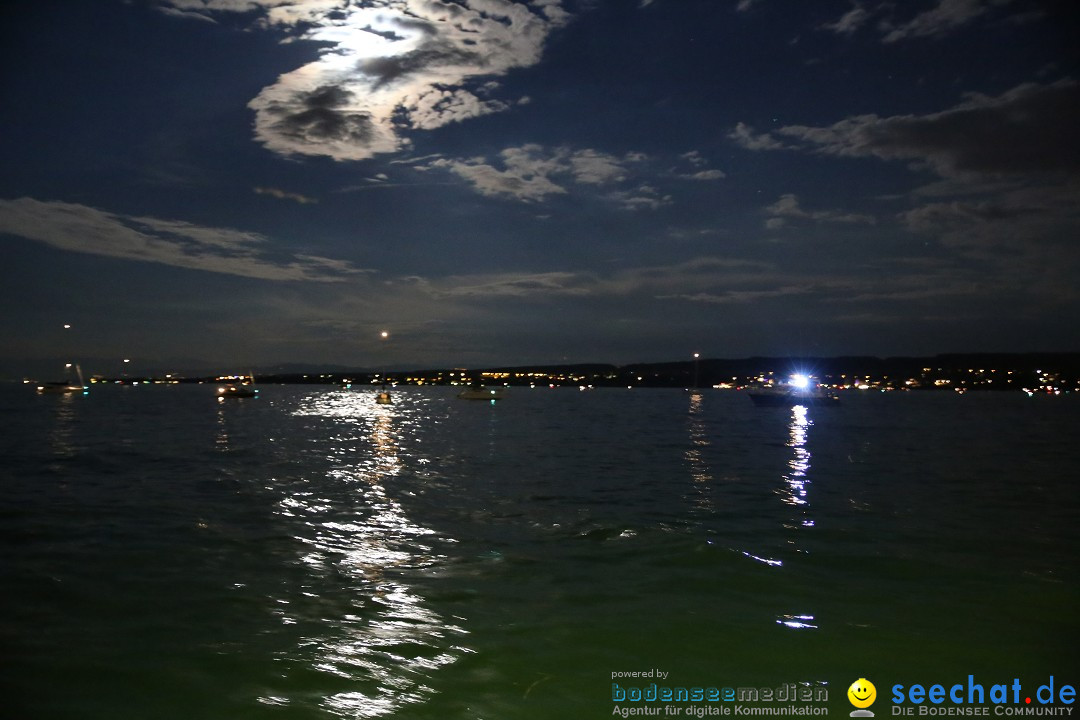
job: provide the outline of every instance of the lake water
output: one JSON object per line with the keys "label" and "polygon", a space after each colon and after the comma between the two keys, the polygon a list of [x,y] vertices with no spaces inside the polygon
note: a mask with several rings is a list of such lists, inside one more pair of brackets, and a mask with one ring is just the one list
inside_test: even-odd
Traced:
{"label": "lake water", "polygon": [[613,713],[613,673],[661,670],[667,679],[617,679],[621,686],[777,687],[787,683],[827,683],[831,716],[848,716],[847,685],[864,676],[878,685],[877,717],[888,716],[892,684],[1021,681],[1029,694],[1049,678],[1077,685],[1080,595],[1079,397],[1029,398],[1018,394],[848,393],[839,407],[767,410],[732,391],[514,389],[498,404],[457,400],[452,388],[398,388],[392,405],[376,405],[372,392],[301,386],[263,387],[260,398],[216,401],[212,386],[95,387],[87,396],[37,396],[27,386],[0,387],[1,654],[4,716],[16,718],[607,718]]}

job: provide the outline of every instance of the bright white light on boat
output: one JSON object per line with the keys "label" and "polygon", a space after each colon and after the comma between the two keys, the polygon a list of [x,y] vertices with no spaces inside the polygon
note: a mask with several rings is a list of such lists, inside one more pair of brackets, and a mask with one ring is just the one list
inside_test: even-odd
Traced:
{"label": "bright white light on boat", "polygon": [[71,327],[71,325],[69,324],[65,324],[63,325],[64,329],[70,329]]}
{"label": "bright white light on boat", "polygon": [[791,385],[799,389],[805,389],[809,387],[810,383],[809,377],[803,374],[797,374],[792,375],[789,381]]}
{"label": "bright white light on boat", "polygon": [[809,622],[815,619],[813,615],[792,615],[786,614],[781,616],[775,621],[778,623],[792,629],[817,629],[818,626]]}
{"label": "bright white light on boat", "polygon": [[771,566],[782,566],[782,561],[778,560],[760,557],[745,551],[740,551],[744,556],[764,564]]}
{"label": "bright white light on boat", "polygon": [[390,336],[389,335],[388,331],[383,330],[380,334],[380,338],[386,339]]}

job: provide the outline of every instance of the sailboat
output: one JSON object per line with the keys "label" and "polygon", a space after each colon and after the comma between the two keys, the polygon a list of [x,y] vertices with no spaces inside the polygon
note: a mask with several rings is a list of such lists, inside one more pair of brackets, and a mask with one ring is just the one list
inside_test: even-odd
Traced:
{"label": "sailboat", "polygon": [[[67,363],[66,368],[69,376],[67,380],[47,382],[41,384],[37,386],[37,393],[46,394],[78,393],[87,394],[88,390],[81,371],[81,367],[77,364]],[[76,384],[70,375],[73,368],[77,377],[78,383]]]}

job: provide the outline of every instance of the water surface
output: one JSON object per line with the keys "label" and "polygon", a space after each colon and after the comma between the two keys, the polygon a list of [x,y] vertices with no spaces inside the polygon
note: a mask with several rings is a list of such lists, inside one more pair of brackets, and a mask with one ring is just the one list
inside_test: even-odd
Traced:
{"label": "water surface", "polygon": [[392,406],[377,405],[371,392],[294,386],[264,387],[259,399],[218,402],[209,386],[97,387],[87,396],[41,396],[16,386],[0,388],[0,517],[5,703],[31,718],[537,718],[609,716],[611,672],[662,668],[676,685],[776,686],[786,682],[828,682],[833,715],[849,711],[842,691],[858,676],[906,683],[963,681],[969,673],[992,681],[1076,677],[1078,505],[1074,454],[1080,423],[1076,398],[932,393],[848,394],[839,408],[758,409],[739,393],[722,391],[517,389],[499,403],[459,401],[450,388],[398,388]]}

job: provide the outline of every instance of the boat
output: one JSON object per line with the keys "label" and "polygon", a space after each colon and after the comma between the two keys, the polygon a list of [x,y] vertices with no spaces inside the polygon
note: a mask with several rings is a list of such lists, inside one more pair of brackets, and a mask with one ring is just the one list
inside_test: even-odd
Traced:
{"label": "boat", "polygon": [[489,400],[493,401],[501,399],[505,396],[505,390],[502,388],[491,388],[481,387],[479,388],[469,388],[459,393],[457,397],[461,399],[472,400]]}
{"label": "boat", "polygon": [[[38,394],[65,394],[76,393],[87,394],[88,390],[81,371],[81,367],[77,364],[69,364],[65,367],[69,375],[69,380],[44,382],[36,387]],[[77,385],[70,376],[72,368],[74,370],[78,381]]]}
{"label": "boat", "polygon": [[458,399],[475,400],[484,400],[495,401],[504,398],[507,391],[502,387],[489,388],[478,384],[474,384],[457,394]]}
{"label": "boat", "polygon": [[238,383],[231,383],[218,387],[218,399],[231,398],[253,398],[258,396],[259,390],[254,387],[254,379],[253,374],[249,373],[248,378]]}
{"label": "boat", "polygon": [[384,385],[376,395],[375,402],[382,405],[392,404],[392,400],[390,392]]}
{"label": "boat", "polygon": [[785,383],[765,385],[749,389],[747,394],[755,405],[769,407],[790,407],[798,405],[807,406],[837,405],[840,401],[839,396],[834,392],[827,390],[816,383],[808,376],[800,374],[795,374]]}

